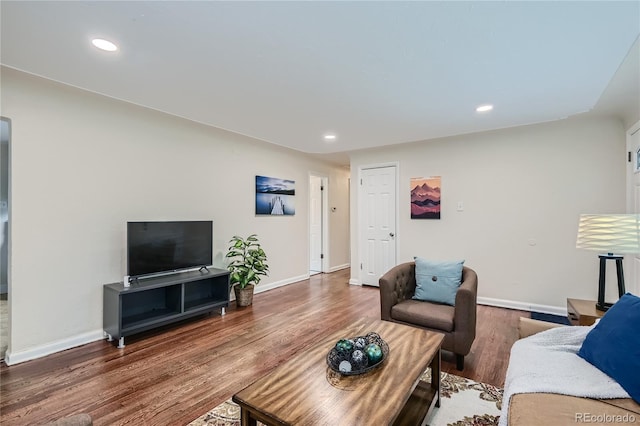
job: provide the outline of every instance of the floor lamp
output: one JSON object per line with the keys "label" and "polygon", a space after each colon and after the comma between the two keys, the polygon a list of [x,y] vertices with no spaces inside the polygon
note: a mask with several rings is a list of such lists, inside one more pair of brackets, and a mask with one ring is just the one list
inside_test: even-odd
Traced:
{"label": "floor lamp", "polygon": [[614,260],[616,264],[618,292],[620,298],[625,292],[623,266],[622,262],[623,258],[622,254],[635,253],[640,253],[640,215],[636,214],[584,214],[580,217],[576,247],[580,248],[605,252],[599,255],[600,265],[598,289],[598,300],[595,307],[601,311],[605,311],[613,304],[605,302],[606,261]]}

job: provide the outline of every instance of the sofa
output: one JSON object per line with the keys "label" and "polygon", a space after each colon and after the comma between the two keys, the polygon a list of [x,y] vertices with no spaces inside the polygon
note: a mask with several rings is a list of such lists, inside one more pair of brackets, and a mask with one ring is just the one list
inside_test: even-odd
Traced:
{"label": "sofa", "polygon": [[463,267],[462,272],[461,283],[455,295],[455,306],[435,303],[412,299],[416,289],[416,283],[415,262],[406,262],[392,268],[379,279],[381,311],[381,319],[443,333],[445,337],[441,348],[456,354],[456,366],[459,371],[464,369],[464,357],[469,353],[476,334],[477,291],[478,279],[477,274],[471,268]]}
{"label": "sofa", "polygon": [[[520,393],[512,396],[508,406],[508,424],[513,426],[566,425],[574,425],[584,423],[595,425],[625,424],[640,424],[640,405],[629,398],[607,399],[593,399],[548,393]],[[524,318],[520,318],[518,330],[520,338],[524,338],[545,330],[555,327],[564,327],[560,325]]]}

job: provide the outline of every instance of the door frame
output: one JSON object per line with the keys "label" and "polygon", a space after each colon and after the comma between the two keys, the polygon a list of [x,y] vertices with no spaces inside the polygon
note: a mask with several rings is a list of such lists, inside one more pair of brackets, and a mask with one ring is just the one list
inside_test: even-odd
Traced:
{"label": "door frame", "polygon": [[[328,209],[329,204],[328,200],[329,184],[329,177],[325,174],[310,171],[307,188],[310,192],[311,180],[311,176],[321,178],[323,190],[322,191],[321,224],[321,237],[322,241],[321,245],[321,249],[323,256],[321,263],[321,273],[325,273],[329,272],[329,234]],[[310,265],[311,255],[310,244],[311,222],[311,195],[309,191],[308,202],[309,208],[307,222],[307,236],[308,240],[307,249],[308,253],[307,258],[307,269]]]}
{"label": "door frame", "polygon": [[[634,207],[634,179],[635,181],[634,167],[635,155],[632,137],[640,131],[640,121],[638,121],[627,130],[626,135],[626,147],[631,156],[631,161],[627,163],[627,192],[626,197],[627,213],[633,213]],[[630,283],[628,290],[634,294],[640,294],[640,273],[634,264],[634,255],[629,255],[624,257],[625,269],[628,273],[629,280],[626,282]]]}
{"label": "door frame", "polygon": [[7,130],[6,139],[7,147],[5,155],[0,157],[3,167],[6,167],[7,182],[3,182],[0,177],[0,183],[4,187],[6,184],[7,198],[6,200],[7,204],[7,225],[6,234],[3,235],[6,251],[6,258],[2,262],[3,266],[7,269],[2,272],[6,277],[6,281],[4,284],[0,282],[0,293],[9,293],[10,270],[11,258],[10,239],[9,230],[11,222],[11,215],[10,211],[11,205],[10,199],[11,195],[11,187],[10,182],[11,176],[10,161],[11,139],[12,124],[10,119],[0,115],[0,121],[7,123]]}
{"label": "door frame", "polygon": [[363,177],[363,171],[366,170],[393,167],[395,168],[395,181],[396,185],[395,192],[395,244],[394,257],[397,264],[398,253],[401,237],[399,222],[399,186],[400,166],[398,161],[393,162],[377,163],[362,165],[358,165],[358,173],[356,185],[357,189],[357,207],[358,223],[357,244],[358,248],[357,275],[357,283],[350,279],[350,284],[363,286],[362,270],[361,266],[363,262],[363,251],[362,242],[364,234],[363,226],[364,222],[363,214],[364,210],[364,192],[361,184]]}
{"label": "door frame", "polygon": [[12,295],[13,291],[12,286],[12,229],[11,231],[12,223],[12,140],[13,124],[11,119],[5,116],[0,116],[0,119],[8,124],[8,136],[6,165],[7,169],[7,200],[8,204],[7,215],[7,232],[5,236],[6,240],[7,254],[6,264],[7,284],[6,292],[7,296],[8,317],[7,318],[7,347],[4,353],[0,358],[4,360],[7,365],[10,365],[10,355],[12,348],[12,326],[13,322]]}

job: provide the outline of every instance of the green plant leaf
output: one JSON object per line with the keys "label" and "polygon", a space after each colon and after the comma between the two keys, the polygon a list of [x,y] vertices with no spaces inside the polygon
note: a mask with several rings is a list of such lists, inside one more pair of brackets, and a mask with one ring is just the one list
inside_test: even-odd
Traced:
{"label": "green plant leaf", "polygon": [[267,257],[258,240],[257,234],[251,234],[245,239],[236,235],[229,241],[230,245],[226,254],[225,258],[229,259],[228,268],[230,271],[230,281],[231,285],[236,285],[243,288],[252,283],[256,285],[261,281],[260,276],[268,275]]}

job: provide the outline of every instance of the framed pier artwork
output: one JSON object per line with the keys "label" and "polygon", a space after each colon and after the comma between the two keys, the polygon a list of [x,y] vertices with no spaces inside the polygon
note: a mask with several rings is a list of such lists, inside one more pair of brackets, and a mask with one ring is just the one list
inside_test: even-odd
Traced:
{"label": "framed pier artwork", "polygon": [[295,181],[291,180],[261,176],[256,176],[256,209],[255,211],[256,215],[295,215]]}

